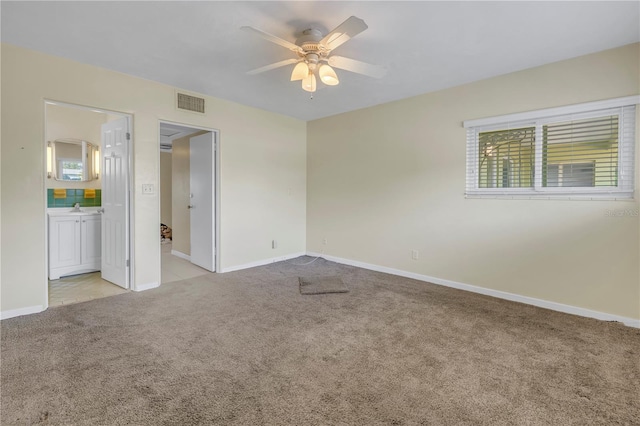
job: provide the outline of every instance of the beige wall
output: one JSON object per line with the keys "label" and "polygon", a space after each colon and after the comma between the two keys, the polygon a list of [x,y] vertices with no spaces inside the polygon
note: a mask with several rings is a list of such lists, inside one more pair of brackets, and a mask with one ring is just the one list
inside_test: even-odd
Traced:
{"label": "beige wall", "polygon": [[[46,107],[46,141],[52,142],[60,138],[72,138],[84,140],[92,143],[99,147],[101,142],[101,127],[107,120],[107,114],[102,113],[98,113],[88,110],[48,104]],[[85,182],[61,181],[51,178],[46,181],[46,188],[101,188],[101,183],[100,179],[93,180]]]}
{"label": "beige wall", "polygon": [[[160,120],[220,130],[221,242],[219,249],[222,269],[305,250],[306,152],[306,122],[206,96],[207,113],[203,115],[175,110],[175,88],[169,86],[9,45],[2,44],[1,97],[2,104],[1,191],[2,214],[1,223],[1,311],[5,312],[23,309],[29,310],[46,304],[45,237],[45,198],[44,99],[48,99],[133,114],[133,185],[134,286],[151,285],[160,281],[160,252],[159,239],[160,207],[158,194],[142,194],[142,183],[159,184],[159,152],[158,129]],[[280,239],[278,249],[272,250],[270,243],[273,238]],[[3,206],[21,206],[8,209]]]}
{"label": "beige wall", "polygon": [[160,213],[160,222],[170,227],[172,226],[172,154],[168,152],[160,152],[160,184],[161,196],[160,200],[161,204]]}
{"label": "beige wall", "polygon": [[[640,318],[639,221],[637,216],[607,217],[607,210],[639,209],[638,189],[634,201],[580,201],[465,199],[465,131],[461,121],[558,106],[640,94],[639,44],[635,44],[379,106],[308,122],[307,249],[311,251],[434,277],[636,319]],[[411,260],[411,250],[419,250],[419,260]]]}

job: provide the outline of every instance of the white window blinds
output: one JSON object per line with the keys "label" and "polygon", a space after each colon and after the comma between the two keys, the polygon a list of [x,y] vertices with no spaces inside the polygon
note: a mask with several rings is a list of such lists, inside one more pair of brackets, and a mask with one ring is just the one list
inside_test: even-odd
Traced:
{"label": "white window blinds", "polygon": [[637,102],[640,97],[632,97],[527,113],[504,116],[505,122],[500,122],[501,117],[464,122],[467,129],[467,167],[466,196],[522,197],[633,198],[634,159],[636,106],[631,102]]}
{"label": "white window blinds", "polygon": [[543,187],[616,187],[618,179],[619,114],[613,115],[603,115],[587,119],[551,123],[542,126],[543,142],[543,164],[542,170]]}

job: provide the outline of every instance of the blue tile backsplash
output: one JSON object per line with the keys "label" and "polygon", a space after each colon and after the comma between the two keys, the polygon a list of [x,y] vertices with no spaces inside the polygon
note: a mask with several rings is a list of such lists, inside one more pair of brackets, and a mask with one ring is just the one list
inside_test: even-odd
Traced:
{"label": "blue tile backsplash", "polygon": [[95,198],[84,198],[84,189],[66,189],[66,198],[54,198],[53,189],[49,188],[47,191],[47,204],[48,208],[63,207],[72,207],[77,203],[79,203],[81,207],[96,207],[101,206],[101,189],[95,189]]}

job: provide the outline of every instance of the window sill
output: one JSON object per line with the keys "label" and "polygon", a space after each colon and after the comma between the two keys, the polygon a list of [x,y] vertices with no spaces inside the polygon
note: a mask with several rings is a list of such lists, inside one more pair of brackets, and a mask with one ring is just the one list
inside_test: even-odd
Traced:
{"label": "window sill", "polygon": [[469,192],[465,193],[465,198],[472,199],[503,199],[526,200],[571,200],[594,201],[634,201],[634,195],[633,191],[608,192],[596,193],[586,193],[546,192],[529,192],[485,191],[480,191],[476,192]]}

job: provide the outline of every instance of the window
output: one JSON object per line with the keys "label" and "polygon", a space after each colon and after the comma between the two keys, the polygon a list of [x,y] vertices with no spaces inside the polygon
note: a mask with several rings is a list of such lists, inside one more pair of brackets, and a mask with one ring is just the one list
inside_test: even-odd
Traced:
{"label": "window", "polygon": [[551,198],[633,198],[634,160],[636,104],[640,102],[640,96],[630,97],[477,120],[467,121],[463,124],[467,129],[467,172],[466,193],[467,197]]}
{"label": "window", "polygon": [[76,159],[58,159],[58,166],[57,170],[56,177],[61,177],[57,180],[82,181],[83,179],[83,161]]}
{"label": "window", "polygon": [[598,186],[595,177],[596,161],[588,163],[570,163],[550,164],[543,170],[546,171],[546,186],[551,187],[591,187]]}
{"label": "window", "polygon": [[519,129],[479,132],[478,135],[479,153],[480,151],[478,188],[520,188],[533,186],[535,146],[535,127],[526,127]]}

